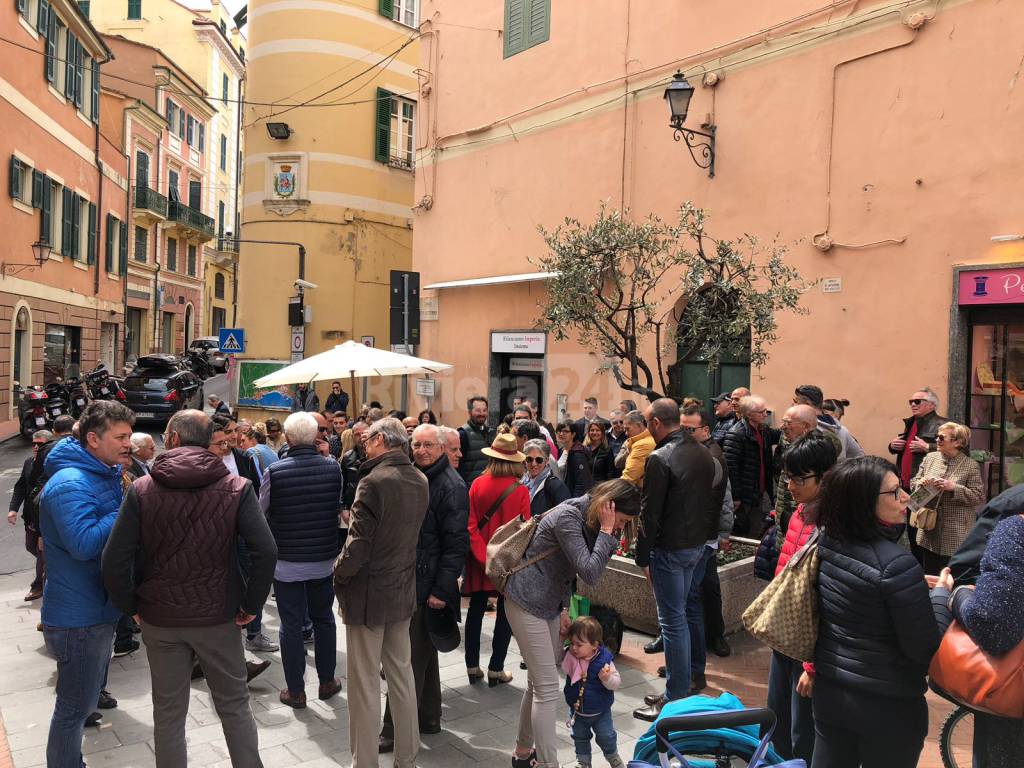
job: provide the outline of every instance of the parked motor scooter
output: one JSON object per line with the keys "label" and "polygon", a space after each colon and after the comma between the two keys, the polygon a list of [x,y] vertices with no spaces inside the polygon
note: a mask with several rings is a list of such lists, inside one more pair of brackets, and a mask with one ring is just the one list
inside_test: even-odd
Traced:
{"label": "parked motor scooter", "polygon": [[68,413],[68,393],[62,381],[58,380],[47,385],[45,385],[44,390],[47,395],[46,408],[48,419],[51,424],[60,416]]}
{"label": "parked motor scooter", "polygon": [[69,377],[66,381],[66,387],[68,395],[68,408],[69,412],[73,417],[78,418],[87,406],[90,399],[89,389],[80,377]]}
{"label": "parked motor scooter", "polygon": [[111,377],[102,361],[90,372],[85,376],[93,400],[117,400],[125,403],[126,399],[120,385],[117,380]]}
{"label": "parked motor scooter", "polygon": [[15,381],[14,394],[18,403],[18,413],[21,435],[27,440],[31,440],[33,432],[43,429],[47,429],[50,425],[46,408],[47,394],[43,387],[38,385],[23,387]]}

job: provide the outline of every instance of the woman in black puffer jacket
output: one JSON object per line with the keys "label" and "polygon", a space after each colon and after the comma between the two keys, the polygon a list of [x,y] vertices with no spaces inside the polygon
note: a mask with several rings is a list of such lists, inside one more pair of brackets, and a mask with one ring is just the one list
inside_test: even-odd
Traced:
{"label": "woman in black puffer jacket", "polygon": [[908,496],[900,487],[896,466],[879,457],[862,457],[839,464],[825,475],[819,498],[818,523],[823,530],[819,544],[819,631],[814,660],[815,674],[812,697],[816,737],[812,768],[912,768],[916,766],[928,729],[928,711],[925,699],[927,667],[951,618],[947,605],[952,580],[947,571],[930,596],[922,569],[910,552],[896,543],[903,530]]}

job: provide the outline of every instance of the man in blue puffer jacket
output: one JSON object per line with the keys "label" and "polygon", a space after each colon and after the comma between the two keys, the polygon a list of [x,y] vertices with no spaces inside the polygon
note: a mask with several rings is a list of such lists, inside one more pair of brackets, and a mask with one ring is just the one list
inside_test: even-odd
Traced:
{"label": "man in blue puffer jacket", "polygon": [[114,401],[97,401],[89,405],[79,419],[80,442],[68,437],[55,445],[47,457],[44,469],[49,478],[41,497],[40,524],[48,570],[42,612],[43,631],[47,648],[57,661],[56,702],[47,744],[47,768],[78,768],[82,765],[81,746],[84,722],[96,706],[111,656],[114,628],[120,614],[110,601],[103,585],[100,563],[102,552],[115,521],[122,500],[121,463],[129,457],[134,414],[125,406]]}

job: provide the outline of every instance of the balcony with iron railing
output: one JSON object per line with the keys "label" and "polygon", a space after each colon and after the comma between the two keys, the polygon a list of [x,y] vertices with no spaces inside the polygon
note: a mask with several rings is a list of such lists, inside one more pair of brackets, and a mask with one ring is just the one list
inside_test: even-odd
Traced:
{"label": "balcony with iron railing", "polygon": [[134,211],[136,218],[144,219],[148,222],[166,219],[168,214],[168,201],[166,197],[151,189],[146,186],[140,186],[136,185],[134,191]]}
{"label": "balcony with iron railing", "polygon": [[201,242],[206,242],[214,238],[214,219],[182,203],[171,200],[168,205],[168,221],[173,223],[174,227],[181,230],[186,237],[196,238]]}
{"label": "balcony with iron railing", "polygon": [[234,254],[238,254],[239,246],[237,239],[233,237],[220,234],[217,239],[217,250],[223,253]]}

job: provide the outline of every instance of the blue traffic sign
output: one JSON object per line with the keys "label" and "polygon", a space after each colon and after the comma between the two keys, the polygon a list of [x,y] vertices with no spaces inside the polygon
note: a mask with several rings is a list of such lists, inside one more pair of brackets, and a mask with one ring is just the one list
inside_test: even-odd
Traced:
{"label": "blue traffic sign", "polygon": [[222,328],[219,333],[219,343],[220,351],[224,353],[230,354],[245,353],[245,333],[243,328]]}

